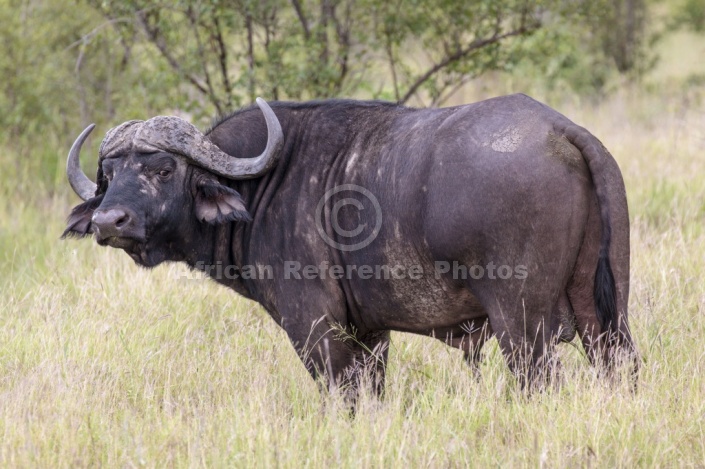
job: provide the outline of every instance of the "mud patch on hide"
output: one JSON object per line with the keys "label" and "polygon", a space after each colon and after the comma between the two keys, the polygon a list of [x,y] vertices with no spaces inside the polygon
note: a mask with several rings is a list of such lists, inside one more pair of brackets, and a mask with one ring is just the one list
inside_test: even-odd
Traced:
{"label": "mud patch on hide", "polygon": [[143,175],[139,175],[138,178],[141,184],[140,193],[154,197],[158,196],[158,189],[153,181],[150,180],[147,176]]}
{"label": "mud patch on hide", "polygon": [[494,151],[502,153],[510,153],[516,151],[522,141],[524,136],[522,132],[521,133],[517,127],[508,127],[499,132],[493,134],[492,137],[491,147]]}
{"label": "mud patch on hide", "polygon": [[573,170],[574,170],[580,173],[587,173],[587,167],[580,151],[573,145],[572,145],[564,135],[559,135],[549,131],[548,138],[548,145],[549,155],[556,158]]}

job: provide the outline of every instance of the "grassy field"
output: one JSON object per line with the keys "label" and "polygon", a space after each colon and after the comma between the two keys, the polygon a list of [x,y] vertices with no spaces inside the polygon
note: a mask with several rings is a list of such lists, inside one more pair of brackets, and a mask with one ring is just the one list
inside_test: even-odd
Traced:
{"label": "grassy field", "polygon": [[101,248],[91,241],[59,241],[65,215],[76,199],[61,182],[62,149],[55,162],[38,168],[29,149],[22,155],[3,150],[0,161],[0,467],[166,466],[317,467],[489,467],[705,467],[705,151],[705,106],[696,95],[658,96],[625,91],[599,104],[577,101],[557,105],[562,112],[593,131],[615,155],[626,178],[632,222],[632,265],[631,324],[643,361],[638,393],[600,381],[578,347],[560,346],[566,373],[563,387],[527,397],[517,390],[494,341],[489,344],[479,379],[475,379],[458,354],[434,340],[393,333],[385,401],[363,398],[358,416],[351,420],[331,398],[321,397],[279,327],[256,305],[206,281],[182,278],[183,268],[169,265],[150,272],[137,268],[123,252]]}

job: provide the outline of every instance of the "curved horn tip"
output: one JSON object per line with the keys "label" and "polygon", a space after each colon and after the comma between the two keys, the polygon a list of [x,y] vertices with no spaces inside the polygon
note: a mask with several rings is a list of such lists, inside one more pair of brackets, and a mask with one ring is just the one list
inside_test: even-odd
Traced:
{"label": "curved horn tip", "polygon": [[260,97],[256,97],[255,101],[260,108],[265,107],[269,109],[271,109],[271,108],[266,100]]}
{"label": "curved horn tip", "polygon": [[82,131],[77,140],[81,139],[82,143],[88,137],[95,127],[96,125],[95,123],[91,123]]}
{"label": "curved horn tip", "polygon": [[86,176],[81,169],[79,160],[81,147],[89,135],[95,127],[94,122],[84,129],[74,142],[71,148],[67,159],[66,170],[68,179],[71,186],[74,191],[81,199],[85,201],[93,197],[98,186]]}
{"label": "curved horn tip", "polygon": [[280,149],[283,145],[283,133],[281,124],[274,112],[264,99],[257,97],[256,102],[263,114],[267,130],[267,141],[263,152],[258,156],[254,157],[240,158],[226,154],[205,136],[200,134],[199,141],[205,139],[207,144],[202,143],[193,148],[182,148],[179,143],[175,147],[177,153],[183,154],[205,169],[224,177],[234,180],[252,179],[262,176],[273,168],[277,163],[281,153]]}

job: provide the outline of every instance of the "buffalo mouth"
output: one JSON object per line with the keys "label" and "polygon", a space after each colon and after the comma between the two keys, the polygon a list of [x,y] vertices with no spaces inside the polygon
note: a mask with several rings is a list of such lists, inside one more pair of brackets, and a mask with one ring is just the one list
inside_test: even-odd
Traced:
{"label": "buffalo mouth", "polygon": [[109,246],[115,248],[124,250],[138,265],[149,267],[153,265],[147,253],[146,247],[146,243],[144,240],[127,237],[108,237],[106,238],[98,239],[97,243],[102,246]]}

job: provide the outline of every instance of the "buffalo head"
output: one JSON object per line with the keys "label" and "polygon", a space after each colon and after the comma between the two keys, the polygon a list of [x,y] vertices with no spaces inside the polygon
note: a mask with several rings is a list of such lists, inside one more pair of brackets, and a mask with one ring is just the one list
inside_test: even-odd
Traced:
{"label": "buffalo head", "polygon": [[259,156],[252,158],[237,158],[222,151],[190,123],[175,117],[160,116],[144,121],[128,121],[108,131],[100,146],[97,183],[93,183],[79,168],[79,155],[81,146],[95,126],[90,124],[78,137],[70,150],[67,163],[67,174],[70,185],[84,202],[73,209],[68,219],[68,225],[63,235],[81,237],[94,234],[98,243],[124,249],[138,264],[150,267],[167,260],[182,260],[185,255],[176,248],[184,239],[191,239],[201,224],[216,224],[251,219],[240,194],[226,184],[226,180],[258,178],[276,166],[283,140],[281,126],[275,114],[265,101],[258,97],[257,103],[264,115],[268,131],[267,146]]}

